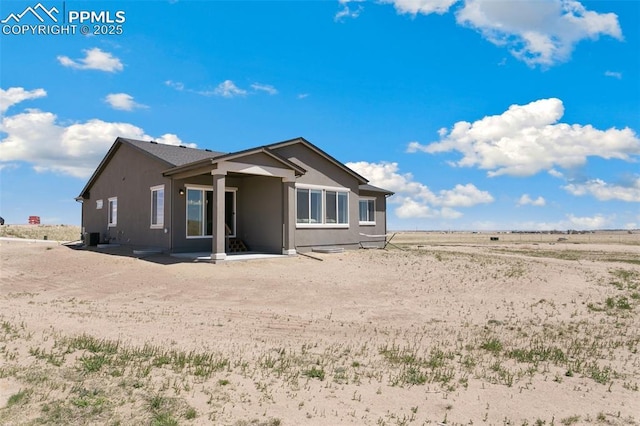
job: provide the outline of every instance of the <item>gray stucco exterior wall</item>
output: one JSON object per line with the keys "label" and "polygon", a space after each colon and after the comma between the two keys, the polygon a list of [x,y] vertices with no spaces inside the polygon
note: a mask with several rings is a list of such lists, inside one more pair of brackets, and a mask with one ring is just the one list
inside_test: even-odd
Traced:
{"label": "gray stucco exterior wall", "polygon": [[283,198],[282,180],[274,177],[254,176],[249,176],[242,179],[242,183],[238,186],[237,197],[238,211],[239,235],[252,251],[259,251],[275,253],[282,253],[283,213]]}
{"label": "gray stucco exterior wall", "polygon": [[[235,195],[235,236],[240,239],[253,251],[294,254],[294,249],[302,252],[323,246],[341,246],[347,248],[358,248],[360,242],[383,239],[386,232],[386,192],[364,184],[366,180],[334,160],[303,139],[295,140],[217,157],[196,159],[205,151],[176,147],[170,148],[141,141],[123,140],[119,138],[83,190],[82,217],[84,233],[100,233],[100,242],[119,243],[133,247],[156,248],[173,252],[210,252],[214,251],[224,257],[225,239],[213,239],[211,235],[187,236],[187,205],[189,188],[204,190],[204,200],[192,199],[192,206],[201,205],[208,216],[202,219],[191,219],[191,226],[197,222],[210,232],[214,229],[212,219],[216,221],[221,236],[224,232],[224,218],[229,216],[229,197],[216,198],[211,192],[215,181]],[[323,194],[343,191],[348,193],[348,224],[317,223],[309,218],[306,224],[296,224],[296,188],[324,189]],[[164,221],[162,226],[151,226],[151,187],[164,187]],[[359,203],[362,198],[375,199],[375,223],[359,224]],[[108,226],[109,200],[113,196],[117,198],[117,224]],[[216,215],[212,208],[217,204],[226,206],[220,215]],[[191,159],[183,164],[174,159],[184,155]],[[159,156],[159,151],[172,154],[167,157]],[[97,200],[102,200],[102,208],[97,208]],[[185,168],[179,169],[173,164],[182,164]]]}
{"label": "gray stucco exterior wall", "polygon": [[[353,175],[302,144],[292,144],[273,150],[279,154],[304,168],[308,172],[296,179],[296,185],[315,185],[336,188],[343,188],[349,190],[348,202],[349,210],[349,224],[347,228],[338,226],[332,227],[327,225],[315,228],[296,226],[295,235],[296,249],[303,252],[310,251],[313,247],[330,246],[342,246],[346,248],[357,248],[363,239],[359,232],[363,232],[359,224],[359,182]],[[376,224],[373,228],[367,227],[366,232],[373,231],[377,233],[383,229],[384,225],[380,227]],[[384,206],[384,201],[377,201],[376,205]]]}
{"label": "gray stucco exterior wall", "polygon": [[[359,225],[359,234],[372,235],[380,236],[387,234],[386,221],[386,207],[387,197],[384,193],[369,191],[360,191],[360,198],[364,198],[368,199],[373,198],[375,201],[375,211],[374,215],[375,221],[375,225]],[[384,237],[370,237],[359,235],[360,241],[366,243],[370,242],[376,242],[376,245],[383,247],[384,243]],[[371,243],[367,245],[372,245]]]}
{"label": "gray stucco exterior wall", "polygon": [[[109,166],[105,167],[89,190],[89,199],[84,199],[82,203],[83,228],[85,233],[100,233],[100,242],[120,243],[136,247],[155,247],[169,250],[171,243],[170,231],[167,227],[171,220],[170,207],[172,201],[171,180],[162,176],[163,164],[126,145],[120,145],[109,162]],[[151,229],[151,187],[164,184],[164,226],[159,229]],[[117,196],[117,222],[115,226],[108,226],[109,199]],[[97,201],[102,199],[102,208],[97,208]]]}

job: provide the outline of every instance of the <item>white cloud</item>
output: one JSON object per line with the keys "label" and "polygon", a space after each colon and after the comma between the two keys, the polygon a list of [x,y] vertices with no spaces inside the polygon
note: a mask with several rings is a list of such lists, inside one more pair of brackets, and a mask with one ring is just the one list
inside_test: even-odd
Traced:
{"label": "white cloud", "polygon": [[432,192],[428,186],[413,180],[413,176],[409,173],[399,173],[398,163],[381,163],[353,162],[345,164],[350,168],[370,180],[371,184],[395,192],[394,196],[390,198],[390,203],[396,204],[395,213],[400,218],[447,218],[452,219],[461,217],[462,213],[454,209],[460,207],[470,207],[480,204],[493,202],[494,198],[487,191],[481,191],[472,184],[463,185],[459,184],[449,190],[441,190],[437,193]]}
{"label": "white cloud", "polygon": [[297,99],[304,99],[308,97],[310,95],[307,93],[302,93],[297,95]]}
{"label": "white cloud", "polygon": [[[203,90],[196,90],[186,87],[182,82],[167,80],[163,84],[178,91],[183,91],[209,97],[210,96],[221,96],[227,98],[231,98],[239,96],[244,96],[248,94],[247,90],[242,89],[236,86],[234,82],[230,80],[225,80],[213,89]],[[277,93],[277,91],[273,86],[254,83],[251,87],[256,91],[263,91],[273,95]]]}
{"label": "white cloud", "polygon": [[59,55],[57,58],[60,64],[67,67],[84,70],[88,70],[90,69],[111,72],[122,71],[124,67],[121,61],[110,53],[105,52],[98,48],[88,49],[82,51],[86,53],[85,57],[78,60],[73,60],[66,56]]}
{"label": "white cloud", "polygon": [[586,9],[580,2],[572,0],[524,0],[513,2],[498,2],[491,0],[466,0],[463,7],[456,12],[457,23],[476,29],[489,41],[499,46],[506,46],[514,56],[532,66],[538,65],[549,66],[568,60],[576,44],[585,39],[596,39],[601,35],[607,35],[620,40],[623,38],[617,15],[610,13],[600,14]]}
{"label": "white cloud", "polygon": [[4,116],[0,125],[0,130],[7,135],[0,141],[0,164],[19,162],[30,163],[37,172],[54,172],[84,178],[89,176],[118,136],[147,140],[156,140],[161,143],[186,145],[175,135],[169,133],[156,139],[146,134],[143,129],[128,123],[110,122],[94,119],[81,123],[61,124],[55,114],[34,109],[29,109],[24,112],[10,116]]}
{"label": "white cloud", "polygon": [[611,184],[599,179],[590,180],[583,183],[571,183],[562,188],[572,194],[578,196],[590,195],[601,201],[618,200],[629,202],[640,202],[640,177],[638,177],[627,186]]}
{"label": "white cloud", "polygon": [[382,0],[383,3],[392,3],[399,14],[400,13],[405,13],[415,15],[420,13],[427,15],[432,13],[443,14],[449,11],[452,5],[458,2],[458,0]]}
{"label": "white cloud", "polygon": [[547,171],[548,174],[556,178],[564,178],[564,174],[561,172],[555,169],[551,169]]}
{"label": "white cloud", "polygon": [[265,92],[270,95],[274,95],[278,93],[278,91],[274,86],[265,84],[255,83],[250,86],[256,91],[261,91]]}
{"label": "white cloud", "polygon": [[606,217],[600,214],[590,217],[578,217],[571,214],[567,216],[570,227],[573,227],[579,230],[584,229],[594,230],[595,229],[601,229],[605,228],[613,222],[613,217]]}
{"label": "white cloud", "polygon": [[339,22],[343,21],[346,18],[357,18],[363,10],[362,6],[358,4],[356,8],[352,9],[348,3],[360,3],[365,1],[363,0],[339,0],[339,2],[342,7],[336,14],[334,17],[334,21]]}
{"label": "white cloud", "polygon": [[[186,143],[181,140],[176,134],[167,133],[158,138],[150,138],[159,143],[168,145],[179,146],[181,145],[196,149],[197,145],[193,143]],[[143,140],[147,140],[144,137]]]}
{"label": "white cloud", "polygon": [[239,88],[230,80],[226,80],[217,86],[212,93],[223,97],[230,98],[238,96],[243,96],[247,94],[247,91]]}
{"label": "white cloud", "polygon": [[147,106],[135,102],[133,97],[131,95],[124,93],[114,93],[106,95],[105,102],[107,103],[113,108],[118,110],[131,111],[138,108],[147,108]]}
{"label": "white cloud", "polygon": [[606,71],[604,74],[605,76],[615,78],[620,80],[621,78],[622,80],[622,73],[618,72],[610,71]]}
{"label": "white cloud", "polygon": [[439,191],[437,204],[447,207],[471,207],[479,204],[490,203],[494,201],[494,198],[486,191],[482,191],[470,183],[465,185],[457,184],[452,190],[443,190]]}
{"label": "white cloud", "polygon": [[546,67],[568,60],[575,46],[583,39],[597,39],[600,35],[610,36],[620,40],[623,38],[617,15],[613,13],[599,13],[588,10],[579,2],[574,0],[530,0],[508,1],[482,0],[382,0],[383,3],[392,3],[398,13],[415,15],[420,14],[428,15],[433,13],[442,14],[446,13],[456,4],[460,4],[455,12],[457,23],[474,29],[493,44],[508,48],[513,56],[531,66],[540,65]]}
{"label": "white cloud", "polygon": [[171,80],[167,80],[166,82],[165,80],[165,85],[179,91],[183,91],[185,88],[184,84],[181,82],[175,82]]}
{"label": "white cloud", "polygon": [[441,140],[426,146],[414,141],[408,144],[407,151],[411,153],[420,151],[433,154],[442,152],[457,151],[462,154],[462,159],[451,164],[460,167],[476,167],[487,170],[489,176],[507,175],[516,176],[530,176],[547,169],[551,174],[554,167],[571,168],[583,165],[589,156],[630,161],[640,154],[640,140],[633,130],[626,128],[620,130],[613,128],[606,130],[599,130],[590,125],[557,123],[564,113],[562,100],[551,98],[536,101],[526,105],[513,105],[505,112],[499,115],[485,117],[472,123],[462,121],[455,123],[451,130],[441,129],[440,134]]}
{"label": "white cloud", "polygon": [[545,206],[546,204],[546,200],[541,196],[540,196],[534,200],[528,195],[530,194],[523,194],[518,201],[517,204],[519,206],[531,205],[536,206]]}
{"label": "white cloud", "polygon": [[34,99],[47,96],[47,94],[45,90],[41,88],[29,91],[21,87],[13,87],[6,90],[0,88],[0,113],[3,113],[8,110],[11,106],[28,99]]}

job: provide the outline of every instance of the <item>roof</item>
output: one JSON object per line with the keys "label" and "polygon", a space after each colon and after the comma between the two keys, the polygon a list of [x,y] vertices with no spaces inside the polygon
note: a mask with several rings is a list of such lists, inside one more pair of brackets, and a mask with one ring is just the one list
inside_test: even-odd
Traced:
{"label": "roof", "polygon": [[185,164],[171,168],[162,173],[166,176],[170,176],[181,172],[200,168],[201,167],[225,161],[238,159],[247,156],[258,153],[262,153],[274,159],[288,168],[294,170],[297,176],[304,175],[307,171],[303,168],[266,147],[262,146],[263,147],[252,148],[240,151],[224,154],[209,158],[205,158],[201,160]]}
{"label": "roof", "polygon": [[146,141],[124,138],[117,138],[122,142],[130,145],[151,155],[160,159],[173,166],[178,166],[206,159],[224,155],[224,153],[181,146],[169,145],[151,141]]}
{"label": "roof", "polygon": [[354,177],[359,182],[359,189],[374,192],[380,192],[390,195],[394,193],[368,184],[368,180],[308,141],[301,137],[245,150],[229,153],[225,153],[213,151],[159,143],[154,141],[147,141],[118,137],[85,186],[77,199],[83,198],[98,177],[121,145],[126,145],[166,164],[169,169],[163,174],[170,175],[182,171],[221,161],[229,160],[260,152],[265,153],[295,171],[297,175],[305,174],[306,170],[277,153],[277,149],[286,146],[296,144],[302,144],[326,159]]}
{"label": "roof", "polygon": [[223,155],[223,153],[180,146],[164,144],[153,141],[144,141],[133,139],[118,137],[92,175],[76,200],[82,199],[99,176],[120,146],[127,145],[142,152],[142,153],[163,162],[168,166],[173,167],[182,165],[205,159]]}
{"label": "roof", "polygon": [[394,192],[387,190],[368,184],[363,184],[358,186],[360,191],[379,192],[388,195],[392,195],[395,193]]}

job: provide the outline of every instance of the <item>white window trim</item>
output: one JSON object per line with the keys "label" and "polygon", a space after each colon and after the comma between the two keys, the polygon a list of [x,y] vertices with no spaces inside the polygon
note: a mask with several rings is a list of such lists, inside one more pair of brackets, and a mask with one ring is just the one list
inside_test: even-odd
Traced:
{"label": "white window trim", "polygon": [[[164,205],[165,185],[163,184],[161,185],[157,185],[150,188],[151,203],[150,218],[150,229],[164,229]],[[153,193],[162,190],[163,194],[162,215],[162,220],[155,224],[153,222]]]}
{"label": "white window trim", "polygon": [[[108,227],[117,227],[118,207],[117,197],[112,197],[108,199],[108,209],[107,213],[108,219]],[[115,201],[116,208],[113,222],[110,221],[111,217],[112,208],[111,206],[113,201]]]}
{"label": "white window trim", "polygon": [[204,190],[213,191],[213,186],[204,185],[192,184],[185,184],[185,189],[197,189]]}
{"label": "white window trim", "polygon": [[[358,213],[359,225],[368,226],[372,226],[376,225],[376,212],[375,208],[376,204],[376,198],[374,197],[359,197],[358,204]],[[374,219],[373,221],[360,221],[360,201],[373,201],[374,205],[373,215]]]}
{"label": "white window trim", "polygon": [[301,189],[316,189],[332,191],[349,192],[350,192],[349,188],[341,187],[328,186],[312,184],[308,184],[296,183],[295,185],[296,189],[300,188]]}
{"label": "white window trim", "polygon": [[[350,216],[349,211],[350,190],[348,188],[327,186],[310,184],[296,184],[295,187],[296,191],[295,204],[296,228],[318,228],[327,229],[331,228],[338,229],[348,229]],[[297,189],[321,190],[322,192],[321,200],[322,206],[321,210],[322,214],[322,223],[297,223],[297,216],[298,200],[297,193]],[[347,193],[347,223],[325,223],[326,207],[325,208],[326,196],[326,191]]]}

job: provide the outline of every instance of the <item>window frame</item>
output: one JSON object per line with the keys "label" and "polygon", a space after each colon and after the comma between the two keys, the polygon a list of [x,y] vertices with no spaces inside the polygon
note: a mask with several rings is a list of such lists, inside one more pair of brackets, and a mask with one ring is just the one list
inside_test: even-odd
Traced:
{"label": "window frame", "polygon": [[[211,192],[213,197],[213,186],[193,185],[185,185],[185,239],[195,239],[212,238],[213,234],[213,229],[211,234],[207,235],[206,233],[207,213],[206,206],[207,208],[207,196],[206,192]],[[189,220],[189,190],[200,191],[202,195],[202,206],[201,210],[202,224],[200,228],[201,235],[189,235],[189,228],[188,224]]]}
{"label": "window frame", "polygon": [[[359,225],[367,226],[371,226],[376,225],[376,201],[375,197],[360,197],[358,203],[358,213]],[[373,220],[370,221],[371,217],[367,217],[368,220],[362,220],[360,207],[362,202],[367,202],[367,213],[369,213],[369,209],[368,206],[369,202],[373,202]]]}
{"label": "window frame", "polygon": [[[346,229],[350,227],[349,214],[349,199],[351,191],[347,188],[305,184],[296,184],[295,208],[296,228],[339,228]],[[306,210],[308,217],[306,222],[300,222],[298,207],[300,201],[299,196],[299,191],[307,191],[306,201],[308,204]],[[335,206],[336,212],[331,216],[335,218],[335,222],[327,223],[327,193],[335,192]],[[319,194],[320,208],[320,222],[310,222],[313,218],[315,205],[312,203],[313,199],[312,194]],[[340,213],[340,194],[346,195],[346,201],[344,204],[346,211],[342,216]],[[339,222],[343,215],[347,222]]]}
{"label": "window frame", "polygon": [[[164,201],[165,189],[165,184],[150,187],[151,198],[150,221],[150,229],[164,229],[164,210],[165,205]],[[156,205],[154,206],[154,193],[162,193],[162,201],[161,206],[158,201],[160,197],[156,197]],[[156,212],[156,223],[154,223],[154,207]]]}
{"label": "window frame", "polygon": [[118,206],[117,197],[110,197],[108,198],[107,221],[108,228],[117,226]]}

